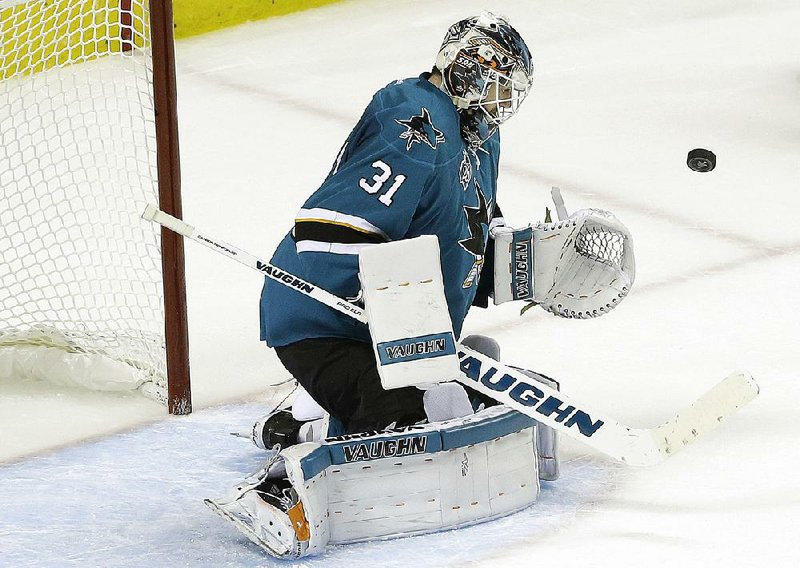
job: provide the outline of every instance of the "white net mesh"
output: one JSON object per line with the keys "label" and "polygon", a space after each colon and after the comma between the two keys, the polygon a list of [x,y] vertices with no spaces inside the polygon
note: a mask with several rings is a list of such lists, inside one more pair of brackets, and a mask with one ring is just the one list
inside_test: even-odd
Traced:
{"label": "white net mesh", "polygon": [[166,381],[159,235],[139,217],[147,202],[157,202],[156,150],[148,8],[147,0],[0,0],[0,281],[0,349],[35,344],[61,348],[66,353],[94,354],[127,364],[136,385],[151,383],[163,395]]}
{"label": "white net mesh", "polygon": [[621,269],[624,257],[625,235],[606,227],[586,223],[577,236],[575,242],[575,248],[578,253],[596,262],[606,263],[615,268]]}

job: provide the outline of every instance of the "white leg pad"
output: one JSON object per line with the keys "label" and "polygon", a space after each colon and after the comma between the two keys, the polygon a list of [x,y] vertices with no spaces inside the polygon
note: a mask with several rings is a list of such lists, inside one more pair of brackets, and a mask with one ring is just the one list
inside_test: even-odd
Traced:
{"label": "white leg pad", "polygon": [[473,414],[473,408],[466,391],[463,386],[458,383],[450,382],[435,385],[430,388],[425,390],[423,397],[424,408],[429,422],[440,422]]}
{"label": "white leg pad", "polygon": [[[531,418],[498,406],[467,417],[436,424],[428,424],[371,434],[359,434],[330,438],[321,443],[305,443],[290,447],[279,453],[291,486],[285,506],[277,506],[262,499],[257,492],[258,482],[239,484],[229,497],[206,501],[208,505],[270,554],[282,558],[294,558],[319,553],[329,544],[340,544],[430,533],[473,524],[506,515],[535,503],[539,493],[536,436],[537,425]],[[277,462],[261,470],[260,480],[277,468]]]}

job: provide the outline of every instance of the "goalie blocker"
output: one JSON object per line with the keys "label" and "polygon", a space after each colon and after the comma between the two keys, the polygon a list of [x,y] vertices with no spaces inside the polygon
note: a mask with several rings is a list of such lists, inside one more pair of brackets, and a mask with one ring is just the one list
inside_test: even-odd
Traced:
{"label": "goalie blocker", "polygon": [[382,386],[386,389],[414,386],[425,386],[454,379],[460,375],[459,361],[456,352],[456,342],[444,290],[437,237],[428,235],[365,248],[359,254],[359,271],[368,323]]}

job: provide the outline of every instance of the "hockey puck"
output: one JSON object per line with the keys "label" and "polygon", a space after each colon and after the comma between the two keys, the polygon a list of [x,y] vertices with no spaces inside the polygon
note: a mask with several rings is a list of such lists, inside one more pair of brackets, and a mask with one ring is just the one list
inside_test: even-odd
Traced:
{"label": "hockey puck", "polygon": [[713,170],[716,164],[716,157],[714,153],[709,150],[698,148],[689,152],[687,158],[687,166],[692,170],[698,172],[708,172]]}

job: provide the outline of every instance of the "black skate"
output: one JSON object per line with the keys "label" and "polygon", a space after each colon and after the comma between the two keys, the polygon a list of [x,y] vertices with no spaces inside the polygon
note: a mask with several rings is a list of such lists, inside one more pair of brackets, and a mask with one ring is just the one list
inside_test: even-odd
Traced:
{"label": "black skate", "polygon": [[301,428],[304,423],[293,418],[291,410],[287,409],[283,409],[275,412],[257,421],[252,428],[251,438],[255,445],[262,449],[268,450],[284,448],[298,443],[298,437]]}

